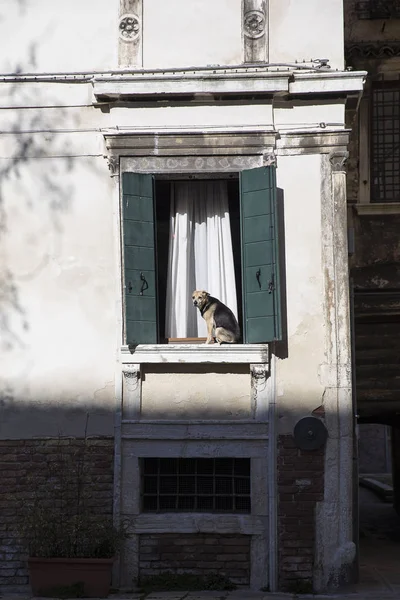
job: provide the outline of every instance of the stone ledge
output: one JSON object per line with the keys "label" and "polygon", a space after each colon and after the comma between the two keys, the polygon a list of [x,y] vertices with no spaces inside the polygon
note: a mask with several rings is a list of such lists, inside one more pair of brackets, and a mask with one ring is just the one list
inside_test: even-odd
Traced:
{"label": "stone ledge", "polygon": [[361,203],[353,205],[355,210],[360,217],[365,215],[372,216],[374,215],[381,216],[396,214],[400,214],[400,203],[379,203]]}
{"label": "stone ledge", "polygon": [[137,364],[148,363],[198,363],[253,364],[268,363],[269,355],[268,348],[268,344],[237,344],[229,346],[225,345],[187,344],[141,344],[131,349],[127,346],[122,346],[120,356],[122,363],[133,363]]}

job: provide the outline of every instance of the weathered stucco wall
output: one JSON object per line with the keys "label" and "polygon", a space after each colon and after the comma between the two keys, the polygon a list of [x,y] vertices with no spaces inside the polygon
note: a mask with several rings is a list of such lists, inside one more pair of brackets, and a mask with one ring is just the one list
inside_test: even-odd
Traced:
{"label": "weathered stucco wall", "polygon": [[238,64],[242,62],[241,9],[241,0],[178,0],[167,2],[163,0],[145,0],[143,7],[143,67],[148,68],[158,68],[174,66],[197,66],[215,64]]}
{"label": "weathered stucco wall", "polygon": [[288,357],[277,362],[277,393],[279,417],[279,433],[292,433],[294,425],[298,419],[308,414],[322,404],[324,390],[319,377],[325,353],[324,340],[323,284],[321,256],[321,242],[320,155],[311,155],[307,156],[280,157],[277,172],[278,186],[284,190],[287,318]]}
{"label": "weathered stucco wall", "polygon": [[[118,64],[118,22],[119,0],[82,1],[75,0],[57,6],[47,0],[22,1],[4,0],[0,28],[3,49],[1,70],[9,72],[24,70],[28,56],[32,71],[59,71],[104,70],[116,68]],[[239,64],[243,61],[241,0],[172,0],[167,3],[163,0],[143,0],[143,65],[147,68],[154,68],[224,64]],[[318,0],[303,2],[299,0],[269,0],[269,62],[290,62],[322,58],[328,58],[333,68],[343,68],[342,5],[341,0],[330,0],[321,11]],[[316,35],[304,35],[304,31],[313,32]],[[8,35],[13,30],[18,31],[18,35]]]}
{"label": "weathered stucco wall", "polygon": [[148,365],[142,373],[142,397],[141,414],[142,418],[181,419],[248,419],[252,418],[250,395],[250,373],[249,366],[228,367],[216,365],[180,366],[172,365],[160,367]]}
{"label": "weathered stucco wall", "polygon": [[0,59],[0,72],[37,71],[46,71],[55,72],[91,70],[106,70],[116,67],[118,46],[116,37],[118,13],[118,0],[85,1],[71,0],[66,3],[54,3],[47,0],[3,0],[0,9],[0,34],[2,41],[2,53]]}
{"label": "weathered stucco wall", "polygon": [[274,0],[269,0],[270,46],[269,59],[271,63],[282,62],[306,61],[319,58],[327,58],[332,68],[342,69],[344,62],[343,35],[343,5],[342,0],[333,0],[324,3],[322,10],[320,0]]}

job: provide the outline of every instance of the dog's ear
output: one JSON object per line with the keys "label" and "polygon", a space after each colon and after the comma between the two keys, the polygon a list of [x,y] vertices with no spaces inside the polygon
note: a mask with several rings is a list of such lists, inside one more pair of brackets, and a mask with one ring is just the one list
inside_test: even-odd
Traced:
{"label": "dog's ear", "polygon": [[207,300],[210,296],[210,295],[207,291],[203,290],[202,289],[202,294]]}

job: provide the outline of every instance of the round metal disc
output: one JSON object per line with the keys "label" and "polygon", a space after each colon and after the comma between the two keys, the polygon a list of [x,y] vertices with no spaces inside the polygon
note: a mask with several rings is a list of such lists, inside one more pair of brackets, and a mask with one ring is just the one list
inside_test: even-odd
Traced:
{"label": "round metal disc", "polygon": [[294,428],[294,432],[293,433],[295,442],[298,448],[305,450],[315,450],[321,448],[325,443],[328,436],[327,430],[323,422],[319,419],[315,417],[305,417],[298,421]]}

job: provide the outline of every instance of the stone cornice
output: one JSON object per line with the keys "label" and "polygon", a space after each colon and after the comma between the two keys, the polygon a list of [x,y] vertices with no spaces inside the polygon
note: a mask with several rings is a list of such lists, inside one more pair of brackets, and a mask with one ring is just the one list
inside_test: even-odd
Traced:
{"label": "stone cornice", "polygon": [[284,68],[274,70],[270,67],[261,65],[257,67],[239,67],[235,69],[217,67],[213,70],[196,68],[174,72],[169,71],[164,72],[144,70],[128,74],[98,75],[92,79],[94,95],[97,101],[127,101],[142,98],[162,98],[186,96],[204,97],[238,95],[242,96],[269,95],[281,94],[285,95],[319,94],[345,94],[361,92],[367,73],[354,71],[309,71]]}
{"label": "stone cornice", "polygon": [[334,154],[346,152],[350,131],[345,129],[335,130],[323,130],[319,129],[311,131],[293,131],[281,132],[277,142],[276,151],[277,155],[287,155],[304,154],[325,153]]}
{"label": "stone cornice", "polygon": [[277,133],[265,127],[254,127],[250,128],[221,128],[161,129],[112,130],[104,133],[105,143],[108,155],[138,157],[145,157],[154,163],[166,157],[187,157],[188,164],[203,157],[209,157],[204,159],[218,161],[219,156],[231,156],[233,162],[239,160],[244,155],[262,155],[266,152],[270,153],[275,146]]}

